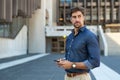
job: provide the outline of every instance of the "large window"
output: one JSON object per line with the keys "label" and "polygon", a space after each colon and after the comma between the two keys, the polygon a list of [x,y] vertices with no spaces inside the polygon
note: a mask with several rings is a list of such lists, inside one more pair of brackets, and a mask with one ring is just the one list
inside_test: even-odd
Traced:
{"label": "large window", "polygon": [[[119,3],[120,0],[59,0],[62,2],[59,2],[64,4],[62,5],[64,6],[60,7],[59,11],[60,9],[59,13],[60,11],[60,18],[58,18],[64,22],[58,21],[62,23],[61,24],[65,25],[69,25],[70,23],[69,21],[70,17],[69,12],[71,11],[69,11],[71,7],[75,7],[79,6],[77,7],[81,6],[85,8],[86,8],[86,16],[85,14],[86,22],[85,20],[86,24],[90,25],[88,24],[100,24],[113,23],[120,22],[120,4],[119,6],[120,1]],[[67,7],[66,5],[67,3]],[[68,5],[69,4],[71,5]]]}
{"label": "large window", "polygon": [[24,24],[25,26],[27,19],[32,17],[32,12],[33,14],[35,10],[39,8],[40,8],[40,6],[41,0],[0,0],[0,37],[7,38],[15,38],[15,37],[21,29]]}

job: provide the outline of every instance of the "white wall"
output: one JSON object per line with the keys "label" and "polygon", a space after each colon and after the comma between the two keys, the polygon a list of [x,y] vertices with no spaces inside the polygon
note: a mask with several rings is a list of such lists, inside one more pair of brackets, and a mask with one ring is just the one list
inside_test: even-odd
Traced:
{"label": "white wall", "polygon": [[46,4],[45,2],[46,6],[47,11],[48,9],[49,17],[48,22],[48,26],[56,26],[56,8],[57,10],[56,1],[58,0],[46,0]]}
{"label": "white wall", "polygon": [[56,19],[57,11],[56,11],[58,7],[59,6],[55,3],[59,0],[52,0],[52,2],[53,6],[52,4],[52,9],[53,15],[52,13],[53,20],[52,25],[54,26],[58,25],[56,23]]}
{"label": "white wall", "polygon": [[53,17],[52,13],[53,15],[53,10],[52,6],[53,4],[53,0],[46,0],[46,9],[48,10],[49,16],[48,22],[48,26],[52,26],[53,21]]}
{"label": "white wall", "polygon": [[26,54],[27,50],[27,26],[23,26],[23,27],[15,39],[14,39],[0,38],[0,58],[2,58],[14,56],[25,54]]}
{"label": "white wall", "polygon": [[45,29],[44,31],[45,27],[45,15],[46,5],[46,1],[45,0],[41,0],[41,9],[36,10],[32,16],[32,17],[29,22],[29,53],[45,53],[46,49],[45,36]]}

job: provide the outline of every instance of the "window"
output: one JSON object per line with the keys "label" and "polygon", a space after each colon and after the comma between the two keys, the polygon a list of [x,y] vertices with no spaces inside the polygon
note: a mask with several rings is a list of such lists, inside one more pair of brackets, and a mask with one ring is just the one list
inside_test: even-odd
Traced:
{"label": "window", "polygon": [[15,38],[18,33],[21,29],[24,24],[26,24],[27,20],[27,18],[31,18],[32,13],[37,9],[40,8],[41,0],[0,0],[0,37],[7,38]]}

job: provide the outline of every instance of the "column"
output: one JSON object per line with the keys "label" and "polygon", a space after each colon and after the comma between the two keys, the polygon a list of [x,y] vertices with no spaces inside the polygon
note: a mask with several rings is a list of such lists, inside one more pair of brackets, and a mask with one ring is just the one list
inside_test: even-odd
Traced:
{"label": "column", "polygon": [[80,2],[81,1],[77,0],[77,5],[79,8],[79,4]]}
{"label": "column", "polygon": [[12,22],[12,0],[6,0],[6,8],[5,6],[6,10],[6,20],[4,20],[8,23]]}
{"label": "column", "polygon": [[100,0],[97,0],[97,22],[99,25],[100,21]]}
{"label": "column", "polygon": [[107,21],[107,19],[106,14],[107,16],[106,12],[107,6],[105,5],[107,2],[107,0],[105,0],[104,3],[105,3],[104,6],[104,15],[105,13],[104,18],[104,23],[108,22]]}
{"label": "column", "polygon": [[60,14],[59,12],[60,10],[59,6],[60,8],[60,0],[57,0],[56,3],[56,8],[57,6],[56,11],[57,15],[56,16],[56,21],[59,22]]}
{"label": "column", "polygon": [[113,15],[114,17],[113,11],[114,13],[114,0],[110,0],[111,2],[111,7],[110,5],[111,8],[110,9],[111,13],[110,11],[110,16],[111,22],[114,22]]}
{"label": "column", "polygon": [[18,0],[13,0],[13,17],[16,17],[18,12]]}
{"label": "column", "polygon": [[[85,9],[85,18],[86,16],[86,0],[84,0],[84,4],[83,5]],[[86,24],[86,19],[85,22]]]}
{"label": "column", "polygon": [[84,0],[84,4],[83,5],[86,10],[86,0]]}
{"label": "column", "polygon": [[64,26],[66,22],[66,0],[64,0],[64,9],[63,13],[64,17]]}
{"label": "column", "polygon": [[41,0],[37,0],[37,8],[39,8],[40,10],[41,6]]}
{"label": "column", "polygon": [[[119,5],[118,7],[118,21],[120,24],[120,5]],[[119,3],[120,4],[120,2],[120,0],[119,1]]]}
{"label": "column", "polygon": [[73,3],[72,0],[71,0],[70,7],[72,8],[73,7]]}
{"label": "column", "polygon": [[0,0],[0,22],[4,20],[5,20],[6,16],[6,7],[5,9],[6,3],[5,5],[6,1],[7,0]]}
{"label": "column", "polygon": [[31,0],[27,0],[27,17],[30,18],[32,17],[31,8]]}
{"label": "column", "polygon": [[93,0],[91,0],[91,6],[90,4],[91,8],[90,13],[91,17],[90,20],[91,18],[91,25],[93,22],[93,4],[92,6]]}

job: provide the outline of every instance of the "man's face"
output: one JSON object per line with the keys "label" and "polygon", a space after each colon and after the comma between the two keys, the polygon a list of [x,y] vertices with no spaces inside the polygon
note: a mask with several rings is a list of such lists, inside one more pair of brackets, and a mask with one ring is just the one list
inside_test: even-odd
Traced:
{"label": "man's face", "polygon": [[72,13],[71,20],[71,21],[75,28],[79,28],[83,26],[84,26],[84,18],[83,14],[79,11]]}

